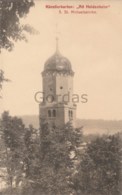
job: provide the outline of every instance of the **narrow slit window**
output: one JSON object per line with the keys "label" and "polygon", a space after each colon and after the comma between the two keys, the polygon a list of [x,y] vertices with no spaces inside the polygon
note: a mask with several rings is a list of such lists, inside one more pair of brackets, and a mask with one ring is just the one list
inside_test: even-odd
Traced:
{"label": "narrow slit window", "polygon": [[48,110],[48,117],[51,117],[51,110]]}
{"label": "narrow slit window", "polygon": [[69,109],[69,118],[71,115],[71,113]]}
{"label": "narrow slit window", "polygon": [[53,110],[53,117],[56,117],[56,110]]}

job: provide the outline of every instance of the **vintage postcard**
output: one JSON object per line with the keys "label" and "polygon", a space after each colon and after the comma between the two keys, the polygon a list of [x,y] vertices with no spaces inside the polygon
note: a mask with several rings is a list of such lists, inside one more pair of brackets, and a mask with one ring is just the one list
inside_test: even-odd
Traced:
{"label": "vintage postcard", "polygon": [[122,0],[0,0],[0,195],[122,195],[122,130]]}

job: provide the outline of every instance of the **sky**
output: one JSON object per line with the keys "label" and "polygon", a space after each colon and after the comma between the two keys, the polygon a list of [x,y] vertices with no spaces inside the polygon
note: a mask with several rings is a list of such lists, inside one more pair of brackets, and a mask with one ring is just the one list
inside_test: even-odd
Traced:
{"label": "sky", "polygon": [[[74,81],[74,94],[78,94],[80,96],[83,94],[87,94],[88,102],[84,103],[81,102],[77,103],[77,118],[90,119],[122,120],[122,11],[122,1],[71,1],[40,1],[38,0],[26,18],[21,21],[23,23],[29,24],[35,28],[39,33],[38,35],[27,35],[28,43],[20,42],[15,43],[15,49],[11,52],[3,51],[0,57],[0,63],[1,67],[5,72],[7,78],[11,79],[11,82],[4,84],[2,92],[3,99],[0,100],[1,113],[5,110],[9,110],[11,115],[28,115],[39,114],[39,104],[35,101],[34,96],[37,91],[42,91],[42,80],[41,73],[43,70],[45,61],[56,52],[56,37],[59,36],[59,49],[62,55],[68,58],[72,64],[72,68],[75,72]],[[104,9],[97,9],[97,14],[63,14],[65,13],[60,14],[58,9],[49,9],[45,8],[45,5],[70,5],[76,7],[80,5],[108,5],[108,8]]]}

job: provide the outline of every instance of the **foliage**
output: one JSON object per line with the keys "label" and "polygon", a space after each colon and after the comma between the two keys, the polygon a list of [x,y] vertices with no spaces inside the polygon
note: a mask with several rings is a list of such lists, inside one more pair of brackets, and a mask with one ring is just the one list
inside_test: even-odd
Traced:
{"label": "foliage", "polygon": [[1,124],[1,134],[2,140],[4,144],[4,159],[2,159],[3,163],[6,168],[8,177],[8,182],[12,189],[13,183],[14,182],[15,182],[17,186],[19,180],[22,176],[23,160],[23,150],[24,144],[23,139],[25,128],[23,123],[21,119],[16,117],[11,117],[8,112],[4,112],[2,115]]}
{"label": "foliage", "polygon": [[92,195],[119,195],[121,194],[121,190],[120,188],[122,179],[121,177],[122,157],[121,142],[119,134],[115,135],[107,136],[100,137],[90,143],[87,148],[83,156],[82,156],[80,165],[78,169],[78,173],[75,175],[74,180],[74,188],[76,189],[77,193],[77,194],[81,194],[83,191],[83,194]]}
{"label": "foliage", "polygon": [[32,28],[28,25],[21,25],[20,23],[20,19],[28,14],[30,9],[34,4],[33,0],[4,0],[0,0],[0,52],[2,48],[6,49],[9,51],[11,51],[14,45],[14,42],[12,41],[22,40],[26,40],[26,37],[24,33],[25,31],[27,32],[31,32]]}
{"label": "foliage", "polygon": [[[7,82],[11,80],[5,78],[4,73],[4,72],[1,68],[0,71],[0,92],[2,89],[3,82]],[[2,98],[1,94],[0,93],[0,98]]]}
{"label": "foliage", "polygon": [[[78,156],[77,148],[79,144],[81,141],[81,137],[78,132],[79,132],[79,129],[73,129],[70,125],[66,125],[65,127],[61,129],[57,128],[50,128],[45,124],[41,130],[41,140],[40,151],[39,149],[40,154],[36,160],[36,164],[35,162],[31,163],[31,166],[30,171],[31,169],[30,178],[28,174],[28,181],[26,185],[27,188],[24,189],[24,194],[27,194],[29,189],[31,188],[31,193],[29,191],[29,194],[36,194],[55,195],[60,195],[64,194],[69,195],[72,191],[72,183],[71,178],[75,168],[74,161]],[[75,153],[74,157],[71,157],[71,152]]]}
{"label": "foliage", "polygon": [[[46,123],[42,124],[39,138],[39,132],[34,129],[33,126],[29,126],[29,128],[25,128],[24,124],[20,118],[10,116],[8,112],[4,112],[1,121],[1,126],[2,148],[4,143],[4,148],[2,149],[0,165],[7,168],[8,180],[11,185],[11,189],[14,182],[16,183],[16,189],[12,189],[12,194],[31,195],[72,195],[121,195],[121,185],[122,177],[121,173],[122,161],[122,155],[121,144],[122,134],[117,134],[108,136],[104,136],[93,139],[81,152],[82,140],[82,134],[81,129],[74,129],[69,123],[63,128],[52,127],[51,129]],[[20,190],[19,185],[20,181],[22,181],[22,190]]]}
{"label": "foliage", "polygon": [[38,163],[37,162],[39,161],[40,151],[40,143],[38,137],[39,137],[38,134],[37,130],[34,129],[32,125],[30,125],[28,129],[27,128],[24,136],[24,156],[23,154],[24,158],[24,168],[25,178],[30,179],[32,178],[30,177],[32,177],[34,173],[34,168],[35,170],[37,165],[38,167]]}
{"label": "foliage", "polygon": [[5,78],[4,73],[4,71],[0,69],[0,89],[2,89],[2,83],[6,81],[7,82],[11,80]]}
{"label": "foliage", "polygon": [[[34,0],[0,0],[0,54],[2,49],[7,49],[5,50],[11,51],[12,50],[14,46],[14,42],[18,40],[23,40],[27,41],[27,39],[25,33],[26,32],[33,33],[37,33],[35,29],[34,29],[29,25],[27,24],[23,25],[20,23],[20,19],[26,16],[29,12],[31,7],[34,6]],[[0,90],[2,89],[2,85],[4,81],[8,81],[8,79],[5,79],[3,70],[0,70]],[[0,94],[0,98],[2,97]]]}

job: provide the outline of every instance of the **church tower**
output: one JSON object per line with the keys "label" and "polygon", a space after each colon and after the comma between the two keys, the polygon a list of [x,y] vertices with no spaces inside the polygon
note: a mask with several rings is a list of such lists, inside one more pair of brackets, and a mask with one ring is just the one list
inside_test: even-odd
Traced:
{"label": "church tower", "polygon": [[73,81],[74,73],[70,62],[67,58],[62,56],[59,51],[58,44],[58,39],[56,39],[56,51],[53,56],[48,59],[45,63],[44,65],[44,69],[42,73],[43,89],[43,101],[40,105],[40,121],[44,119],[50,126],[63,127],[66,123],[71,122],[72,126],[75,127],[76,113],[76,106],[73,102],[72,100],[73,90]]}

